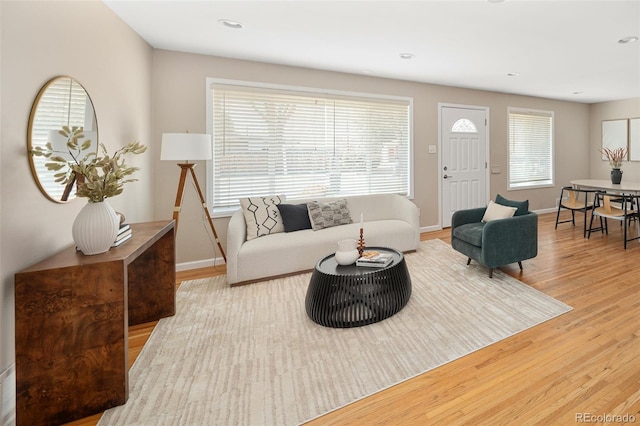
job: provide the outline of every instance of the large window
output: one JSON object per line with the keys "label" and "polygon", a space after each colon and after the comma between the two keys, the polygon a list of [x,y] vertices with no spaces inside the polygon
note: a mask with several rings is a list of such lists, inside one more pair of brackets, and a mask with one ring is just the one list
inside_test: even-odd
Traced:
{"label": "large window", "polygon": [[509,108],[509,189],[516,189],[536,187],[553,185],[553,112],[543,111],[537,111]]}
{"label": "large window", "polygon": [[411,100],[406,98],[391,98],[306,91],[268,87],[258,87],[213,81],[209,82],[210,115],[209,122],[214,141],[214,155],[210,175],[213,191],[213,213],[221,214],[237,208],[239,198],[256,195],[285,194],[288,199],[378,193],[394,193],[411,196]]}

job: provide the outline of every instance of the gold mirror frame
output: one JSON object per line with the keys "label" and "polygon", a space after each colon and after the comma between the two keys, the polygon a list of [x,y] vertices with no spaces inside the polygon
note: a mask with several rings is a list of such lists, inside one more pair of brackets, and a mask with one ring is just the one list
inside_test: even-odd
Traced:
{"label": "gold mirror frame", "polygon": [[57,133],[64,126],[83,126],[86,137],[92,140],[91,146],[97,149],[98,135],[97,120],[92,100],[83,86],[76,80],[69,76],[58,76],[48,81],[40,90],[34,101],[29,118],[27,140],[27,151],[32,174],[37,185],[45,197],[56,203],[65,203],[76,198],[73,183],[66,186],[55,181],[54,174],[59,172],[48,170],[44,164],[49,161],[46,157],[31,155],[32,150],[38,146],[45,148],[47,142],[51,142],[55,149],[66,149],[66,140]]}

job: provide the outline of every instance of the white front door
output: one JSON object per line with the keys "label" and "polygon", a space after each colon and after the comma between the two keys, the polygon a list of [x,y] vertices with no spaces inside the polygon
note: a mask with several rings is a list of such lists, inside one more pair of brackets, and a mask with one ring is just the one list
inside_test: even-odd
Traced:
{"label": "white front door", "polygon": [[482,107],[452,106],[446,106],[440,105],[440,163],[442,223],[442,227],[451,227],[451,215],[458,210],[485,206],[488,198],[488,171],[487,166],[488,158],[487,135],[487,108]]}

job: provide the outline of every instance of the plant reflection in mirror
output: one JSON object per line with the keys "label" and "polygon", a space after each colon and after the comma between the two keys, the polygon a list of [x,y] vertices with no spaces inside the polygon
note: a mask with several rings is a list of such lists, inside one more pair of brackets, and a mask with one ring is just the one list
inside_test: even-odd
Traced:
{"label": "plant reflection in mirror", "polygon": [[[103,143],[98,145],[102,155],[98,156],[95,151],[84,153],[90,149],[92,143],[90,139],[85,139],[83,127],[73,126],[74,127],[63,126],[59,133],[67,138],[67,152],[54,151],[50,141],[43,147],[37,147],[31,150],[31,155],[42,156],[51,160],[45,164],[47,169],[58,172],[54,175],[55,181],[65,185],[69,188],[77,181],[76,196],[88,198],[88,202],[100,202],[107,198],[116,196],[123,192],[123,187],[125,183],[136,181],[138,179],[128,178],[140,168],[127,166],[123,157],[127,154],[140,154],[148,150],[146,146],[137,141],[131,142],[118,150],[110,157]],[[71,161],[64,157],[70,155]]]}

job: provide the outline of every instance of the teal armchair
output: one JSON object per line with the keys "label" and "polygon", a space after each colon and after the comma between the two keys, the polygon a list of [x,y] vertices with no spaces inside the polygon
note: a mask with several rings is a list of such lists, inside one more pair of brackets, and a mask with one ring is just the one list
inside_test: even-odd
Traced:
{"label": "teal armchair", "polygon": [[468,257],[467,265],[473,260],[489,268],[489,277],[493,276],[493,271],[496,267],[517,262],[522,271],[522,261],[537,256],[538,242],[538,218],[536,213],[528,211],[528,202],[526,209],[518,211],[515,216],[509,218],[492,220],[485,223],[481,221],[487,207],[456,211],[452,216],[451,237],[451,244],[453,248]]}

